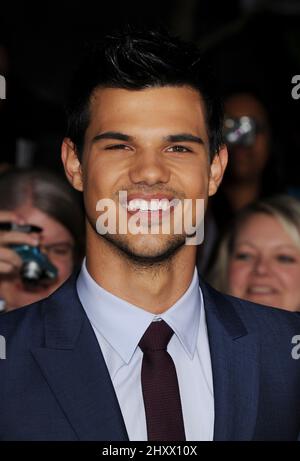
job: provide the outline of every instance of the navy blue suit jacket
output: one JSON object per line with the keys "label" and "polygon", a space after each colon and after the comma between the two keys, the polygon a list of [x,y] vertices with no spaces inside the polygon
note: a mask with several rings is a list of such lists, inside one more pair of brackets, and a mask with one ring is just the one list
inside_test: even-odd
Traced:
{"label": "navy blue suit jacket", "polygon": [[[112,383],[99,345],[77,295],[75,274],[51,296],[35,304],[4,314],[0,318],[0,334],[6,338],[6,360],[0,360],[0,440],[15,440],[120,441],[129,440]],[[300,430],[300,361],[292,358],[292,336],[300,334],[300,315],[273,308],[265,307],[223,295],[201,282],[206,313],[212,363],[215,405],[214,440],[296,440]]]}

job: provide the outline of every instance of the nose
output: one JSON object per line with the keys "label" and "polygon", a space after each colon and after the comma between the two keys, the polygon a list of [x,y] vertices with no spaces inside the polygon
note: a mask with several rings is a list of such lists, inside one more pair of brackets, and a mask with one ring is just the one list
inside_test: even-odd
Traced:
{"label": "nose", "polygon": [[138,151],[135,156],[131,167],[129,173],[131,181],[136,184],[141,183],[152,186],[158,183],[168,183],[170,176],[170,172],[162,156],[162,154],[154,149],[149,148]]}
{"label": "nose", "polygon": [[266,257],[262,256],[260,256],[256,258],[253,269],[254,273],[260,275],[266,275],[269,271],[270,270],[269,263]]}

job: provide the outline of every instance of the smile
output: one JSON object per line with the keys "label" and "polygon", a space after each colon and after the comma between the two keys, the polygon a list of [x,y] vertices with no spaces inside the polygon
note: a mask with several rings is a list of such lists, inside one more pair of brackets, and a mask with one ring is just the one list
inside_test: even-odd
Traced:
{"label": "smile", "polygon": [[272,287],[266,286],[252,286],[247,289],[249,294],[257,294],[268,295],[275,294],[276,292]]}
{"label": "smile", "polygon": [[148,200],[137,198],[138,199],[133,199],[126,203],[126,206],[127,210],[131,212],[138,211],[146,212],[165,211],[169,210],[173,204],[167,199],[154,199]]}

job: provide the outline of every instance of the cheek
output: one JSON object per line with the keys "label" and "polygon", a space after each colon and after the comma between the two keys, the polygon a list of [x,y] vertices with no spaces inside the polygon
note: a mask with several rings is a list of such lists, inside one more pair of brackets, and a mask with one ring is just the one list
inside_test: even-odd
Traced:
{"label": "cheek", "polygon": [[97,174],[97,170],[88,174],[85,179],[84,190],[83,194],[84,204],[87,215],[91,218],[95,219],[98,215],[97,209],[97,205],[98,201],[104,198],[109,198],[110,196],[107,189],[106,184],[106,178],[103,178],[101,174]]}
{"label": "cheek", "polygon": [[207,170],[204,165],[200,169],[198,164],[193,167],[192,165],[188,168],[178,168],[176,172],[173,177],[174,183],[174,188],[176,191],[176,183],[178,188],[182,188],[185,192],[187,198],[206,198],[208,194],[209,175]]}
{"label": "cheek", "polygon": [[269,157],[269,144],[267,139],[265,136],[261,136],[259,135],[256,142],[254,151],[257,153],[256,157],[257,161],[257,165],[259,165],[262,169],[265,165]]}
{"label": "cheek", "polygon": [[239,262],[231,261],[228,266],[228,287],[231,293],[236,294],[237,294],[244,290],[246,287],[248,280],[250,269],[249,267],[245,265],[241,265]]}
{"label": "cheek", "polygon": [[291,268],[281,268],[281,270],[278,268],[277,272],[278,276],[281,280],[283,285],[288,289],[291,294],[296,292],[300,294],[300,286],[299,282],[300,278],[300,265],[299,267]]}
{"label": "cheek", "polygon": [[70,260],[62,261],[53,261],[53,263],[56,267],[58,270],[58,279],[61,283],[65,280],[71,275],[73,268],[73,262],[70,258]]}
{"label": "cheek", "polygon": [[99,195],[105,194],[107,179],[107,175],[103,177],[102,170],[99,168],[95,168],[87,173],[85,179],[85,185],[84,192],[86,196],[90,199],[94,198],[94,200],[100,199]]}
{"label": "cheek", "polygon": [[118,162],[109,161],[107,158],[100,159],[100,153],[98,157],[91,155],[90,161],[85,165],[84,186],[84,193],[85,205],[91,210],[96,210],[96,205],[99,200],[107,198],[114,199],[116,198],[112,195],[119,189],[122,181],[122,185],[127,184],[128,180],[126,168]]}

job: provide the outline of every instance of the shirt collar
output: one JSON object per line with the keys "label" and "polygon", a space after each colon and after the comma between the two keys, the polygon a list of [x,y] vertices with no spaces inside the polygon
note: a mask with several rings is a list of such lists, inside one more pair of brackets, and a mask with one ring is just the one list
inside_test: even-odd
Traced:
{"label": "shirt collar", "polygon": [[91,276],[88,271],[84,259],[77,281],[77,289],[80,300],[87,315],[91,323],[127,364],[129,362],[142,336],[152,321],[158,318],[162,319],[171,327],[189,356],[192,360],[196,348],[198,331],[199,332],[200,312],[203,302],[202,295],[199,286],[198,274],[196,268],[195,269],[192,281],[187,290],[179,300],[163,314],[155,315],[116,296],[101,287]]}

